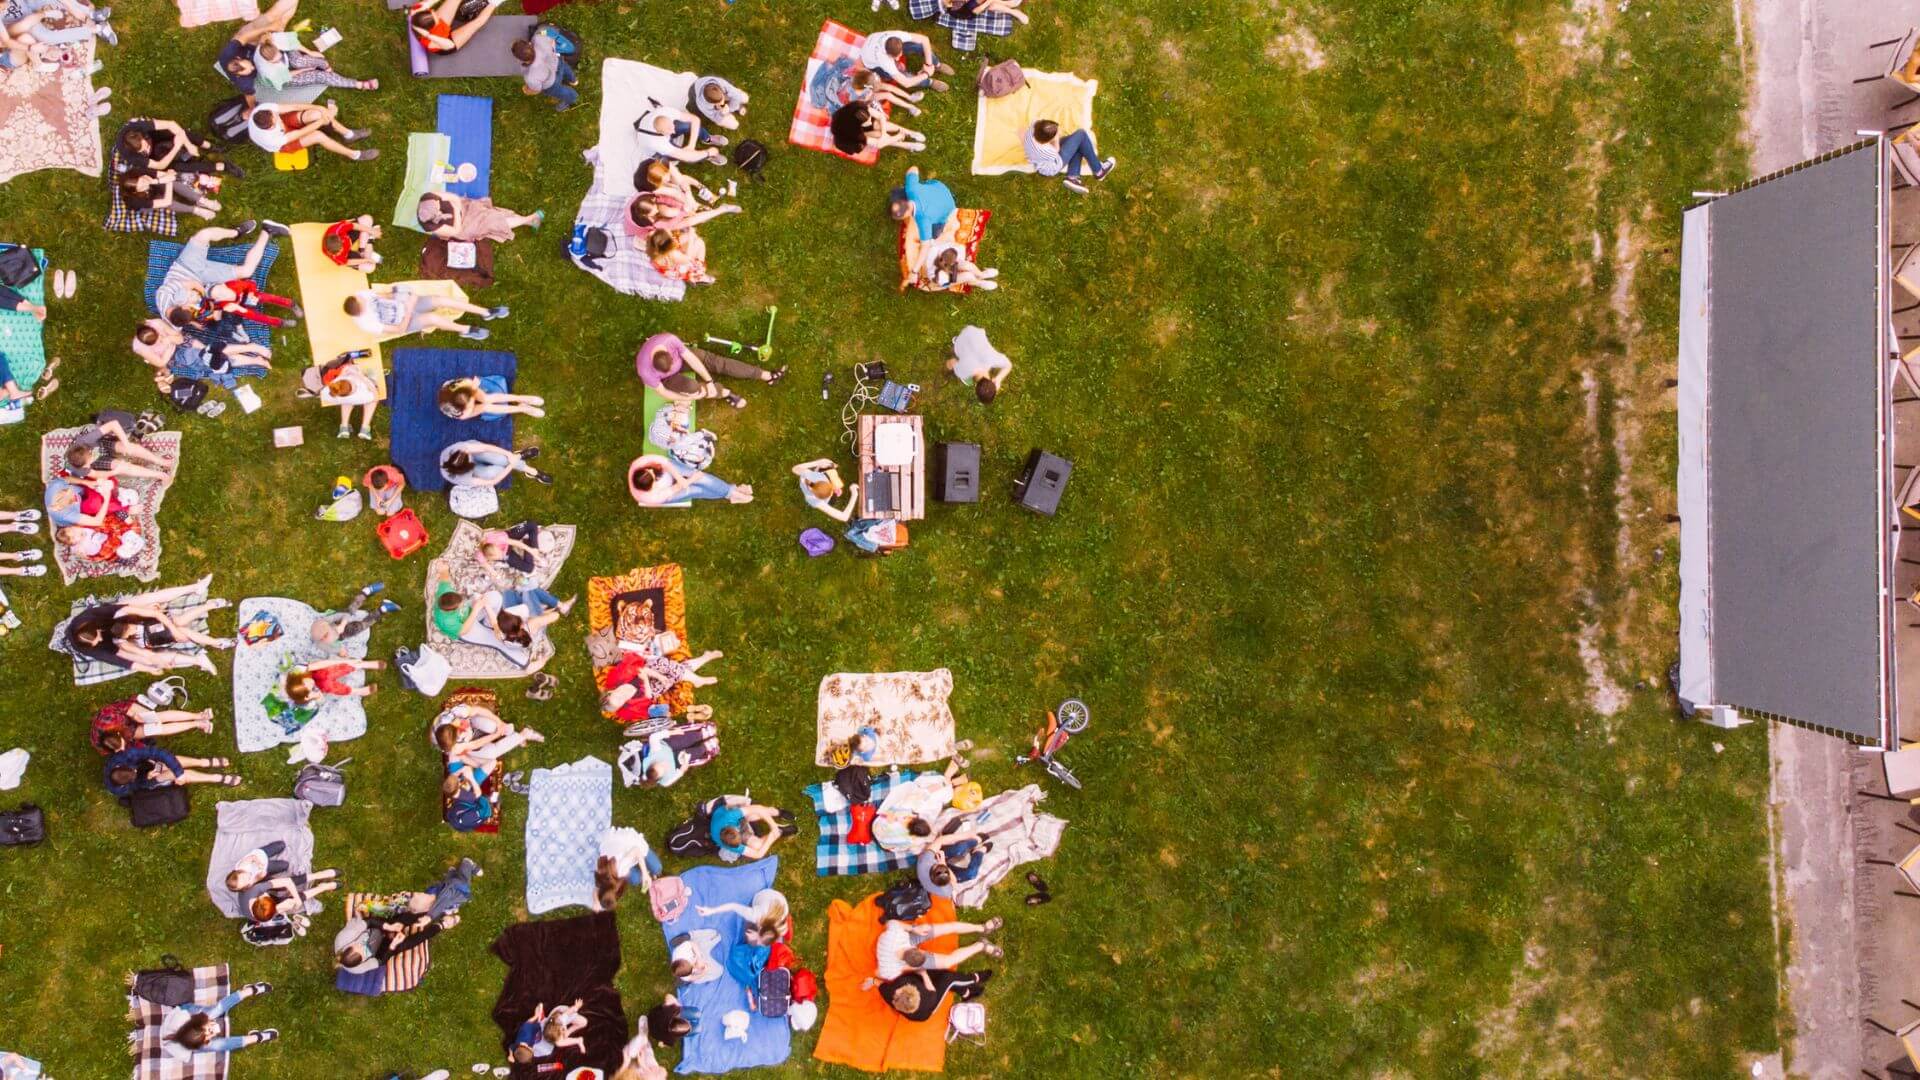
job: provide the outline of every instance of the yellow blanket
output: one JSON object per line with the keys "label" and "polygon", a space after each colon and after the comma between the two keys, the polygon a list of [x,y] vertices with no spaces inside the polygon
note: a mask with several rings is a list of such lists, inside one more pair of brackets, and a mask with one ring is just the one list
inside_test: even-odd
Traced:
{"label": "yellow blanket", "polygon": [[971,172],[976,175],[998,175],[1010,172],[1034,172],[1025,155],[1022,137],[1036,120],[1049,119],[1058,122],[1063,135],[1079,129],[1093,130],[1092,110],[1099,83],[1072,75],[1025,70],[1026,86],[1002,98],[979,97],[975,140]]}
{"label": "yellow blanket", "polygon": [[[347,351],[365,349],[370,355],[357,363],[380,389],[382,400],[386,397],[385,374],[379,348],[379,340],[360,328],[342,307],[346,298],[370,287],[365,273],[336,263],[324,254],[320,243],[328,225],[320,223],[292,224],[291,240],[313,363],[324,363]],[[453,297],[464,301],[468,297],[456,283],[447,279],[401,282],[418,294]]]}

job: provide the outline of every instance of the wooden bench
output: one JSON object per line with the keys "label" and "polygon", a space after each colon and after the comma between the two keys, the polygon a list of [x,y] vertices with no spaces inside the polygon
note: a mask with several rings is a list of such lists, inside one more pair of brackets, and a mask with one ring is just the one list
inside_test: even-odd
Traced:
{"label": "wooden bench", "polygon": [[[922,417],[917,415],[864,414],[858,420],[858,455],[860,494],[860,517],[908,521],[920,520],[924,517],[926,448],[922,427]],[[882,468],[877,465],[874,448],[877,429],[889,425],[906,425],[913,433],[914,447],[911,459],[906,465]],[[876,473],[885,474],[898,489],[900,495],[893,510],[875,509],[874,498],[876,485],[868,478]]]}

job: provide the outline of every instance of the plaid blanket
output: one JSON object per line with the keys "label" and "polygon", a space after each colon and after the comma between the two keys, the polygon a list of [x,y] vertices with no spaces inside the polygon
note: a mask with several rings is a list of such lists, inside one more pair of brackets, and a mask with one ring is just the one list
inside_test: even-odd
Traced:
{"label": "plaid blanket", "polygon": [[[910,868],[914,863],[910,853],[891,851],[876,843],[853,844],[845,840],[853,825],[850,808],[832,814],[826,811],[821,797],[825,782],[806,787],[805,792],[812,801],[820,829],[820,836],[816,844],[816,872],[818,876],[884,873]],[[896,780],[890,771],[875,776],[872,782],[870,800],[876,806],[885,798]],[[917,774],[911,769],[901,769],[897,775],[900,782],[911,781]]]}
{"label": "plaid blanket", "polygon": [[818,150],[869,165],[877,161],[879,149],[870,145],[858,156],[845,155],[834,146],[830,124],[833,113],[851,100],[851,78],[859,68],[859,55],[866,36],[828,19],[823,25],[806,67],[803,82],[793,113],[788,142],[800,147]]}
{"label": "plaid blanket", "polygon": [[[1067,824],[1065,819],[1037,811],[1038,804],[1046,798],[1046,792],[1037,784],[1001,792],[987,799],[972,812],[953,812],[963,819],[980,825],[983,837],[991,846],[974,878],[954,886],[952,899],[958,907],[980,907],[985,905],[992,887],[1006,878],[1020,865],[1052,856],[1056,852]],[[943,818],[940,823],[943,829],[951,818]]]}
{"label": "plaid blanket", "polygon": [[[130,669],[76,655],[70,652],[66,643],[67,626],[73,617],[94,605],[123,602],[131,593],[105,596],[88,595],[72,602],[68,618],[55,625],[49,646],[50,650],[71,656],[73,662],[74,682],[76,686],[94,685],[114,680],[135,673]],[[169,610],[183,610],[204,603],[208,598],[209,577],[196,583],[195,589],[168,605]],[[192,654],[203,651],[199,645],[177,644],[166,649]],[[206,630],[205,623],[200,623],[197,628]]]}
{"label": "plaid blanket", "polygon": [[977,48],[979,34],[1005,37],[1012,33],[1015,24],[1012,16],[1004,12],[980,13],[969,16],[956,16],[946,11],[940,0],[908,0],[908,14],[915,20],[936,19],[938,25],[951,31],[953,48],[967,53]]}
{"label": "plaid blanket", "polygon": [[620,223],[628,200],[609,193],[605,182],[605,170],[597,149],[590,149],[582,155],[593,166],[593,180],[576,216],[575,229],[600,227],[606,231],[611,247],[608,254],[590,266],[573,257],[575,264],[621,293],[664,302],[678,302],[685,298],[687,283],[666,277],[655,270],[649,258]]}
{"label": "plaid blanket", "polygon": [[[129,993],[129,1018],[133,1027],[128,1036],[128,1048],[134,1059],[133,1080],[223,1080],[227,1076],[229,1053],[197,1054],[185,1063],[166,1056],[158,1031],[169,1009]],[[228,967],[221,965],[192,968],[195,1004],[214,1005],[231,990]],[[230,1021],[223,1019],[216,1022],[219,1035],[229,1034]],[[129,975],[127,980],[130,990],[133,976]]]}
{"label": "plaid blanket", "polygon": [[116,179],[128,170],[128,165],[118,152],[120,135],[127,129],[124,124],[115,135],[111,144],[110,167],[104,174],[109,194],[109,211],[103,225],[107,231],[122,233],[150,232],[169,237],[177,236],[180,223],[176,214],[169,210],[149,209],[135,211],[126,206]]}
{"label": "plaid blanket", "polygon": [[[150,241],[143,292],[146,309],[151,314],[157,315],[156,294],[168,271],[185,245],[169,241]],[[231,324],[238,323],[251,341],[264,347],[271,345],[271,329],[263,324],[228,316],[205,328],[190,326],[185,331],[188,335],[210,343],[224,336],[232,337]],[[251,243],[210,247],[209,254],[212,261],[236,266],[244,260]],[[269,240],[251,280],[262,289],[266,288],[269,273],[279,253],[279,243]]]}
{"label": "plaid blanket", "polygon": [[[158,578],[161,555],[161,537],[157,517],[171,481],[144,479],[130,480],[122,478],[118,482],[119,498],[130,505],[129,518],[146,544],[132,561],[90,559],[78,555],[57,541],[53,543],[53,556],[65,583],[111,576],[130,576],[142,582]],[[41,440],[40,477],[43,484],[63,465],[63,457],[81,428],[66,428],[49,431]],[[141,446],[176,467],[181,455],[183,435],[177,432],[160,432],[138,440]]]}

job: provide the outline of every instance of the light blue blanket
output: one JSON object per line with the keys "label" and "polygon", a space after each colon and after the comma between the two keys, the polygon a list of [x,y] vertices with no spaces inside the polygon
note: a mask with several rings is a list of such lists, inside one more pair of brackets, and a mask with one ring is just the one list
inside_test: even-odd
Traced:
{"label": "light blue blanket", "polygon": [[611,825],[613,770],[609,764],[591,756],[555,769],[535,769],[532,775],[526,826],[527,908],[533,915],[572,905],[590,906],[593,898],[593,875],[601,836]]}
{"label": "light blue blanket", "polygon": [[[677,1073],[717,1073],[782,1064],[790,1056],[791,1030],[785,1018],[767,1018],[748,1008],[746,989],[725,973],[710,982],[680,986],[676,991],[683,1006],[698,1010],[701,1020],[696,1030],[685,1038]],[[778,856],[769,857],[737,867],[698,866],[679,875],[691,892],[691,902],[680,917],[662,925],[667,942],[698,929],[713,929],[721,938],[714,957],[721,962],[734,943],[741,941],[745,922],[738,914],[726,913],[705,916],[698,914],[698,907],[731,904],[750,906],[754,894],[773,885],[778,871]],[[723,1016],[734,1010],[747,1011],[751,1018],[745,1041],[724,1039]]]}

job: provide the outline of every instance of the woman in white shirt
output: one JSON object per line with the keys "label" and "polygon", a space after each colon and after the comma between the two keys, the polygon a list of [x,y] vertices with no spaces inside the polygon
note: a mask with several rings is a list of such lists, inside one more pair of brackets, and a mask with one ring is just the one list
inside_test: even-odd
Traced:
{"label": "woman in white shirt", "polygon": [[642,833],[629,827],[609,827],[601,837],[595,873],[595,910],[612,910],[630,885],[649,890],[653,877],[664,873],[664,867]]}

